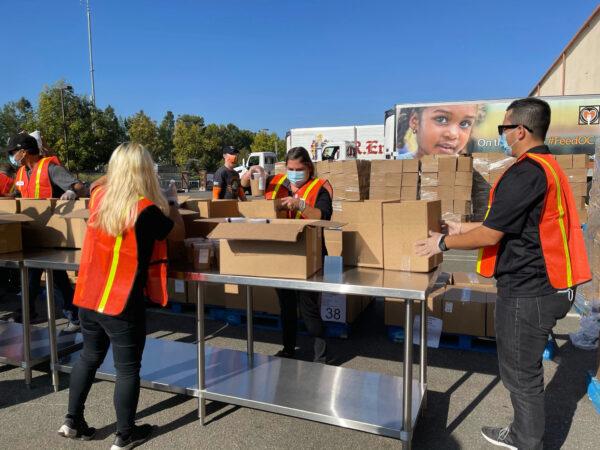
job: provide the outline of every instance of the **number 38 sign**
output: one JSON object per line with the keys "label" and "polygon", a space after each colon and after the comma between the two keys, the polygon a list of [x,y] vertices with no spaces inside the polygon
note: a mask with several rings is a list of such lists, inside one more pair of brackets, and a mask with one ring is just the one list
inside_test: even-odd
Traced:
{"label": "number 38 sign", "polygon": [[342,294],[323,293],[321,300],[321,316],[324,321],[346,323],[346,296]]}

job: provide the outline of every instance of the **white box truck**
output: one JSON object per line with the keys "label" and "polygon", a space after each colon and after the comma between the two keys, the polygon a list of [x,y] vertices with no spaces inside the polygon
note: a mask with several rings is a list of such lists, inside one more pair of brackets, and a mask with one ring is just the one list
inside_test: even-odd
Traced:
{"label": "white box truck", "polygon": [[[286,137],[286,147],[288,151],[291,148],[301,146],[306,148],[311,154],[313,160],[317,161],[322,159],[323,150],[328,146],[339,146],[341,150],[340,155],[352,155],[352,143],[356,148],[356,157],[359,159],[385,159],[384,144],[384,125],[367,125],[357,126],[353,125],[351,126],[328,127],[294,128],[287,132]],[[346,147],[348,151],[344,150]]]}

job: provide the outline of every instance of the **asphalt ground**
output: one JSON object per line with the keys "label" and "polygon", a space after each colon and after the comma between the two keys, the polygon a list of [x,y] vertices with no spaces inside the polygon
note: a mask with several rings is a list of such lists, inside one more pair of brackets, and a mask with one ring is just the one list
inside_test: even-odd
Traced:
{"label": "asphalt ground", "polygon": [[[141,389],[137,418],[139,423],[149,423],[157,426],[153,438],[143,446],[148,449],[221,448],[357,448],[399,448],[397,440],[328,425],[214,402],[208,404],[209,423],[202,428],[197,419],[197,400],[188,397]],[[512,411],[508,393],[500,382],[495,354],[430,348],[428,373],[429,391],[428,408],[420,419],[412,442],[415,449],[493,449],[480,435],[480,427],[487,425],[504,426],[511,421]],[[112,402],[114,384],[98,380],[93,386],[86,407],[86,418],[98,431],[96,439],[89,442],[68,441],[55,434],[66,412],[69,376],[62,373],[60,391],[53,394],[47,366],[35,371],[31,388],[25,387],[22,369],[0,365],[0,449],[105,449],[110,447],[115,429],[115,417]],[[546,449],[596,449],[600,440],[600,419],[586,395],[586,371],[595,367],[595,353],[574,348],[568,341],[568,332],[578,329],[578,317],[568,316],[556,326],[559,349],[554,361],[544,362],[547,391]],[[330,346],[334,364],[361,370],[399,375],[402,369],[402,347],[387,340],[383,323],[383,304],[375,301],[360,317],[347,340],[331,339]],[[150,310],[147,317],[148,335],[159,338],[193,342],[195,334],[195,321],[192,315],[176,315]],[[209,345],[245,350],[245,330],[219,322],[207,321]],[[280,333],[255,329],[255,352],[273,355],[279,349]],[[6,315],[18,306],[18,297],[0,294],[0,316]],[[301,358],[309,360],[310,338],[300,335]]]}

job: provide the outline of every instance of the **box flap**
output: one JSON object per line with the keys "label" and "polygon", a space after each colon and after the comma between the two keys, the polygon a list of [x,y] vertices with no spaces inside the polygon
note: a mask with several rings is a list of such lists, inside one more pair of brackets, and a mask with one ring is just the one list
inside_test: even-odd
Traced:
{"label": "box flap", "polygon": [[304,223],[306,221],[290,221],[289,223],[257,222],[245,221],[236,222],[223,222],[218,224],[208,237],[212,239],[220,239],[250,241],[267,241],[290,242],[296,242],[299,236],[308,224]]}
{"label": "box flap", "polygon": [[57,213],[56,215],[64,219],[89,219],[90,213],[91,212],[87,209],[80,209],[65,213]]}
{"label": "box flap", "polygon": [[199,216],[200,212],[191,210],[180,208],[179,207],[179,211],[180,215],[185,216]]}
{"label": "box flap", "polygon": [[9,223],[28,222],[32,222],[34,219],[26,215],[22,214],[0,213],[0,223]]}

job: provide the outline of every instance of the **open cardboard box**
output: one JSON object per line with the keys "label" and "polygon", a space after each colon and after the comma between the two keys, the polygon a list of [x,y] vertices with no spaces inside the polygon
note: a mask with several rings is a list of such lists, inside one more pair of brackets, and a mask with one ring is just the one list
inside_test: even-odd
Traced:
{"label": "open cardboard box", "polygon": [[22,224],[33,221],[29,216],[21,214],[6,214],[0,213],[0,253],[4,253],[17,252],[22,250]]}
{"label": "open cardboard box", "polygon": [[340,228],[342,224],[328,221],[277,219],[223,218],[221,219],[206,219],[201,221],[216,225],[207,237],[220,240],[220,274],[307,279],[322,268],[322,256],[323,228]]}

